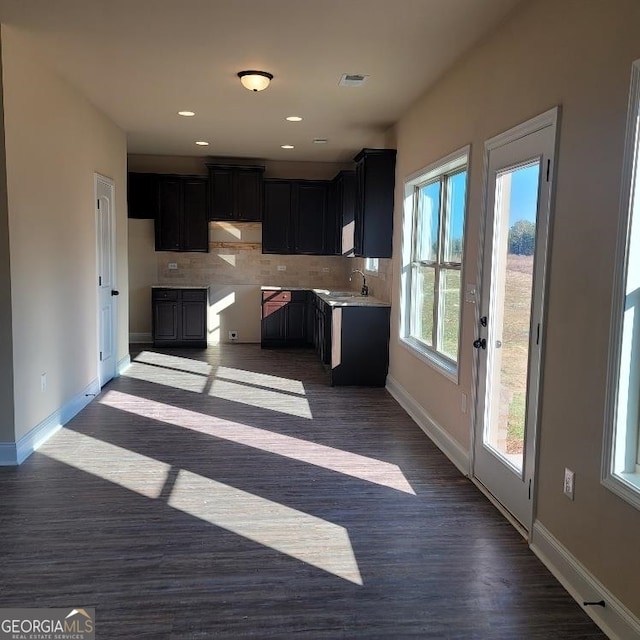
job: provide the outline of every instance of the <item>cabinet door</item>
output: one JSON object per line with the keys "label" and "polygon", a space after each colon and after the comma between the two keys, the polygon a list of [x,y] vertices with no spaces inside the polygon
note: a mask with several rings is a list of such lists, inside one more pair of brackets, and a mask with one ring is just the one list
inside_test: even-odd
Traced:
{"label": "cabinet door", "polygon": [[285,254],[291,252],[291,230],[290,226],[291,208],[291,183],[287,181],[265,181],[264,190],[264,215],[262,227],[262,252]]}
{"label": "cabinet door", "polygon": [[234,186],[235,214],[238,221],[258,221],[262,220],[263,214],[263,179],[262,172],[257,170],[248,170],[240,169],[235,172]]}
{"label": "cabinet door", "polygon": [[293,204],[294,218],[293,216],[295,238],[294,247],[294,253],[301,254],[312,254],[321,255],[326,252],[325,243],[328,183],[320,181],[296,183]]}
{"label": "cabinet door", "polygon": [[182,307],[182,334],[181,339],[186,342],[206,343],[206,332],[206,303],[201,301],[193,301],[183,300]]}
{"label": "cabinet door", "polygon": [[183,231],[182,235],[183,243],[181,248],[185,251],[208,251],[208,227],[207,204],[207,179],[188,178],[183,180]]}
{"label": "cabinet door", "polygon": [[153,337],[154,343],[160,341],[177,341],[179,336],[178,325],[178,313],[179,303],[175,300],[154,300],[153,305]]}
{"label": "cabinet door", "polygon": [[261,334],[262,342],[277,341],[284,341],[286,334],[286,308],[289,303],[283,302],[264,302],[262,306],[262,317]]}
{"label": "cabinet door", "polygon": [[364,236],[364,208],[365,200],[364,196],[365,188],[365,168],[363,159],[356,167],[356,190],[355,199],[354,222],[354,233],[353,237],[354,253],[357,256],[363,256]]}
{"label": "cabinet door", "polygon": [[128,217],[140,219],[156,219],[158,212],[158,196],[159,178],[157,174],[128,172]]}
{"label": "cabinet door", "polygon": [[[329,234],[328,242],[335,248],[335,253],[347,256],[354,255],[355,248],[354,241],[355,219],[356,175],[354,171],[342,171],[333,182],[334,212],[330,208],[328,219],[335,226],[333,240]],[[328,224],[330,235],[332,230]]]}
{"label": "cabinet door", "polygon": [[389,149],[365,149],[356,158],[357,166],[356,171],[357,179],[355,252],[357,256],[391,258],[392,254],[392,246],[396,150]]}
{"label": "cabinet door", "polygon": [[158,214],[155,225],[156,251],[181,251],[182,243],[182,183],[180,178],[161,178],[159,182],[159,191]]}
{"label": "cabinet door", "polygon": [[234,217],[234,196],[233,173],[231,169],[213,168],[209,168],[210,210],[210,220],[232,220]]}
{"label": "cabinet door", "polygon": [[307,333],[306,329],[307,307],[306,301],[302,302],[291,301],[286,307],[286,325],[285,329],[286,339],[288,343],[301,344],[305,342]]}

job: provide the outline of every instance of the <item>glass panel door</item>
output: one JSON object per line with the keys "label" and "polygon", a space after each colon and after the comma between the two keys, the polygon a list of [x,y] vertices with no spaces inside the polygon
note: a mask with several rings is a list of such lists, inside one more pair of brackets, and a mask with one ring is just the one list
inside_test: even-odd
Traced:
{"label": "glass panel door", "polygon": [[523,470],[525,437],[527,418],[527,391],[533,296],[534,261],[537,219],[540,164],[537,160],[529,164],[499,172],[496,177],[494,219],[494,255],[491,286],[490,320],[487,343],[488,370],[484,443],[519,473]]}

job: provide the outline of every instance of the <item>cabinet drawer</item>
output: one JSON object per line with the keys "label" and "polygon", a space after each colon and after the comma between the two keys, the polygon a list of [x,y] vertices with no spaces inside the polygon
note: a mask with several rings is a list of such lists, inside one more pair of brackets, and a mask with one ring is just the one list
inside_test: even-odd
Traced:
{"label": "cabinet drawer", "polygon": [[182,290],[182,301],[191,301],[202,302],[206,301],[207,294],[206,290]]}
{"label": "cabinet drawer", "polygon": [[179,298],[179,290],[171,289],[152,289],[152,296],[153,300],[166,300],[177,301]]}
{"label": "cabinet drawer", "polygon": [[263,301],[276,302],[287,302],[291,301],[292,297],[291,298],[292,292],[288,291],[262,291],[262,297]]}

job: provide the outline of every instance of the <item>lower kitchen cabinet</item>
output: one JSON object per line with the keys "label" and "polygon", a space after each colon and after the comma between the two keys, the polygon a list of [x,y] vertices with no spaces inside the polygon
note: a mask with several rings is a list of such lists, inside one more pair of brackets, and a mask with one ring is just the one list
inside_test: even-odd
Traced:
{"label": "lower kitchen cabinet", "polygon": [[383,387],[386,383],[389,360],[390,306],[334,306],[331,316],[331,339],[330,372],[332,386],[345,385],[370,386]]}
{"label": "lower kitchen cabinet", "polygon": [[262,293],[261,338],[261,347],[309,346],[308,328],[308,291],[269,290]]}
{"label": "lower kitchen cabinet", "polygon": [[152,333],[154,346],[184,346],[200,348],[207,348],[207,320],[208,288],[152,288]]}

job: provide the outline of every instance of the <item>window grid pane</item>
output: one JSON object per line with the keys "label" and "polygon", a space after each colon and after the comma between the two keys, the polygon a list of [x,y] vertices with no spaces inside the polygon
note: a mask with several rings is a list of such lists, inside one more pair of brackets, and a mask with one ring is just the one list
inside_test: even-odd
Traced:
{"label": "window grid pane", "polygon": [[439,175],[435,171],[430,171],[427,178],[420,183],[420,178],[406,185],[412,194],[411,251],[408,264],[407,295],[405,335],[444,358],[443,362],[457,364],[459,347],[460,319],[461,271],[464,242],[464,223],[466,203],[467,156],[462,156],[457,167],[450,159],[443,166],[443,172]]}

